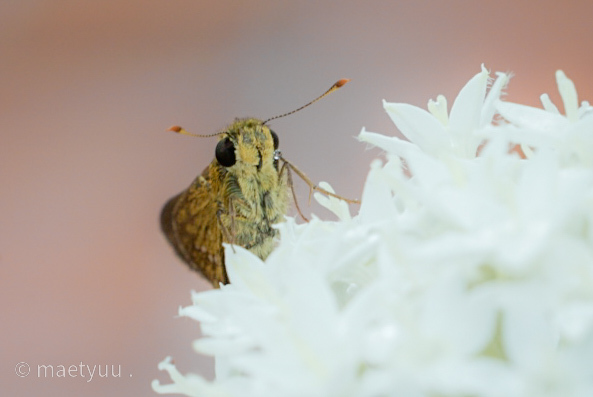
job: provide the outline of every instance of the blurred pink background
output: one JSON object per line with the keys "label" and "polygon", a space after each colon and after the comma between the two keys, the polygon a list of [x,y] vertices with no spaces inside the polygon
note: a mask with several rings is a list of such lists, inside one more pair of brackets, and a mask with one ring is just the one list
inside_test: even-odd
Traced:
{"label": "blurred pink background", "polygon": [[[381,107],[381,99],[425,106],[428,99],[444,93],[451,103],[458,91],[485,64],[489,70],[514,72],[507,99],[538,106],[540,93],[547,92],[561,106],[553,72],[561,67],[576,84],[581,99],[593,99],[591,1],[470,1],[276,2],[146,0],[86,2],[58,0],[6,1],[0,3],[0,290],[2,325],[0,329],[0,394],[8,396],[151,396],[150,380],[170,381],[156,366],[166,355],[172,355],[181,371],[213,376],[212,361],[193,353],[190,342],[198,336],[198,323],[175,317],[178,306],[190,304],[190,290],[206,290],[209,285],[180,263],[159,232],[158,215],[163,202],[186,186],[212,160],[216,139],[196,139],[163,132],[174,123],[201,134],[216,132],[238,116],[270,117],[299,107],[344,76],[353,79],[345,88],[302,112],[272,123],[284,154],[316,181],[327,180],[344,196],[359,197],[370,162],[380,152],[368,150],[354,139],[363,126],[372,131],[398,134]],[[76,365],[121,366],[121,377],[90,377],[37,378],[37,365]],[[17,377],[14,365],[27,361],[32,371],[28,377]],[[329,217],[315,203],[307,210]],[[306,201],[307,187],[298,185],[302,203]]]}

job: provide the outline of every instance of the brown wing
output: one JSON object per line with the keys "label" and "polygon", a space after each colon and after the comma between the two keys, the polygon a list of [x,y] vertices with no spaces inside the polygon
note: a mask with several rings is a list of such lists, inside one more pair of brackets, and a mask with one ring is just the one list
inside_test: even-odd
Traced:
{"label": "brown wing", "polygon": [[224,265],[224,253],[222,245],[222,235],[217,217],[217,204],[208,175],[209,167],[207,167],[200,177],[196,178],[189,188],[169,200],[162,209],[161,216],[161,227],[165,235],[177,253],[192,269],[200,272],[212,283],[214,287],[218,287],[220,282],[228,284],[228,279]]}

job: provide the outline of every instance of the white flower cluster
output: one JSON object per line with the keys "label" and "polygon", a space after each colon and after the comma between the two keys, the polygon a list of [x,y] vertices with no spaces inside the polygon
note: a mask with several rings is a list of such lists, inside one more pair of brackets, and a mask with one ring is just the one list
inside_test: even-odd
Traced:
{"label": "white flower cluster", "polygon": [[499,73],[493,83],[484,67],[460,92],[448,114],[444,96],[428,103],[428,111],[402,103],[383,103],[388,114],[409,141],[363,131],[358,138],[386,151],[387,162],[374,161],[366,183],[358,216],[351,217],[345,204],[334,198],[316,197],[341,219],[335,222],[316,220],[300,225],[290,218],[280,226],[281,242],[265,263],[239,246],[225,251],[231,284],[215,290],[193,294],[193,305],[179,310],[180,314],[199,321],[204,336],[193,344],[198,352],[216,357],[216,380],[209,382],[196,375],[181,375],[168,358],[159,366],[168,372],[174,383],[163,385],[153,382],[155,392],[203,396],[277,397],[378,396],[593,396],[593,109],[584,101],[579,108],[575,86],[560,70],[556,76],[566,115],[562,115],[545,94],[542,98],[544,110],[501,101],[500,96],[509,76]]}

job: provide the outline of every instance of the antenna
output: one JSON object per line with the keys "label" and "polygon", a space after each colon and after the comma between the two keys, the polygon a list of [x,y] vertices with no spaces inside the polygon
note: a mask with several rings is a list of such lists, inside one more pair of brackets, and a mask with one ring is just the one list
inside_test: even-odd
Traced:
{"label": "antenna", "polygon": [[173,127],[169,127],[166,131],[170,131],[184,135],[192,136],[197,137],[210,137],[220,135],[225,132],[221,132],[210,134],[208,134],[204,135],[191,133],[187,131],[182,127],[178,126],[171,126]]}
{"label": "antenna", "polygon": [[292,111],[276,116],[267,119],[261,124],[263,125],[272,120],[284,117],[290,115],[299,111],[305,108],[321,99],[339,88],[346,84],[351,79],[341,79],[333,85],[324,93],[320,96],[306,104]]}
{"label": "antenna", "polygon": [[[321,99],[346,84],[351,79],[341,79],[334,84],[324,93],[315,99],[293,111],[269,118],[262,123],[263,126],[269,121],[287,116],[297,112],[305,108]],[[184,129],[183,127],[175,125],[168,128],[166,131],[171,131],[179,134],[191,136],[196,137],[211,137],[223,134],[225,131],[211,134],[197,134],[191,133]]]}

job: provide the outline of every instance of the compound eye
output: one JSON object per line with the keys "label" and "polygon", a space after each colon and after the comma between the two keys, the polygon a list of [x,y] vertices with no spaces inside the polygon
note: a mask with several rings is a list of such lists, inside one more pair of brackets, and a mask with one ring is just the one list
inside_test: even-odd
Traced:
{"label": "compound eye", "polygon": [[277,150],[279,145],[279,139],[277,135],[274,131],[270,129],[270,132],[272,136],[274,148],[274,150]]}
{"label": "compound eye", "polygon": [[220,165],[225,167],[229,167],[235,164],[236,160],[235,149],[234,145],[228,137],[226,137],[218,142],[215,151],[215,156]]}

